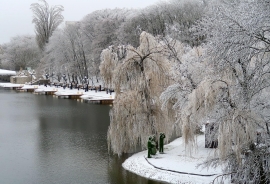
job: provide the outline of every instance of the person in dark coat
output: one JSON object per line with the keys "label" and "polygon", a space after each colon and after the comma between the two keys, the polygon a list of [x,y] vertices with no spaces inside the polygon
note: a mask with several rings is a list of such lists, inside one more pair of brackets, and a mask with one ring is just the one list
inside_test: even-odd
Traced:
{"label": "person in dark coat", "polygon": [[163,146],[164,148],[164,144],[165,134],[164,133],[160,133],[159,146],[159,151],[160,153],[164,153]]}
{"label": "person in dark coat", "polygon": [[148,158],[151,158],[152,150],[152,137],[150,136],[147,144],[148,150]]}

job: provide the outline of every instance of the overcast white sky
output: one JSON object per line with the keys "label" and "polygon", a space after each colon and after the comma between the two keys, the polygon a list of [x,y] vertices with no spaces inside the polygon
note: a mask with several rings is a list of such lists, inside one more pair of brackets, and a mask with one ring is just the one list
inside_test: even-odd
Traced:
{"label": "overcast white sky", "polygon": [[[30,4],[41,2],[37,0],[0,0],[0,44],[2,44],[10,41],[10,38],[19,35],[34,35],[34,26],[32,23],[32,12],[30,9]],[[64,10],[63,14],[65,21],[77,21],[82,19],[86,15],[94,11],[109,8],[113,9],[117,7],[120,8],[126,7],[127,8],[141,8],[158,3],[161,0],[46,0],[50,6],[53,5],[60,5],[64,6]]]}

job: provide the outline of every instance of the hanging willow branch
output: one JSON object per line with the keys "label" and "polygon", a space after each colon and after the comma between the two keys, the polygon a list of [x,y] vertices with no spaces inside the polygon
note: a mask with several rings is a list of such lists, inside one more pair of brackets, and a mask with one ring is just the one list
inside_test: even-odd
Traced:
{"label": "hanging willow branch", "polygon": [[164,54],[164,47],[158,42],[156,38],[146,32],[142,32],[140,39],[140,45],[137,49],[131,46],[127,46],[127,54],[124,60],[115,71],[116,71],[113,81],[116,93],[116,96],[113,108],[111,111],[111,123],[108,132],[108,142],[109,146],[113,152],[119,155],[132,151],[138,146],[145,148],[149,135],[156,134],[160,132],[165,132],[167,139],[169,138],[172,133],[173,125],[171,121],[167,121],[166,114],[160,110],[161,108],[159,97],[164,88],[169,85],[169,80],[167,75],[170,65]]}

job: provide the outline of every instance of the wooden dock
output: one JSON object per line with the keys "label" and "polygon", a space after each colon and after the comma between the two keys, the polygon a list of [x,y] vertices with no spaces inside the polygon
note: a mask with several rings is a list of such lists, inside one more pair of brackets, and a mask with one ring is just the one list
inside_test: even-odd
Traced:
{"label": "wooden dock", "polygon": [[38,94],[50,95],[54,95],[56,94],[54,93],[58,91],[55,89],[51,89],[53,90],[49,90],[39,91],[35,90],[34,92]]}
{"label": "wooden dock", "polygon": [[6,89],[20,90],[24,85],[22,84],[20,85],[14,85],[2,86]]}
{"label": "wooden dock", "polygon": [[80,97],[84,94],[63,94],[59,95],[60,94],[56,95],[58,98],[74,99],[80,99]]}
{"label": "wooden dock", "polygon": [[78,93],[73,93],[67,94],[63,93],[65,94],[53,94],[56,96],[60,98],[75,99],[81,99],[81,96],[84,94],[81,92],[76,92]]}
{"label": "wooden dock", "polygon": [[104,95],[96,93],[92,94],[87,93],[87,94],[81,91],[61,91],[57,88],[42,88],[40,89],[38,85],[33,85],[13,84],[9,84],[7,85],[2,85],[2,87],[9,88],[19,91],[26,92],[31,92],[37,94],[49,95],[53,95],[54,97],[68,99],[76,99],[80,101],[82,101],[86,103],[99,104],[113,104],[114,99],[111,94],[109,97],[108,94]]}
{"label": "wooden dock", "polygon": [[83,99],[83,101],[87,103],[98,104],[113,104],[113,101],[115,100],[111,99]]}
{"label": "wooden dock", "polygon": [[54,95],[55,92],[58,92],[56,91],[44,91],[45,95]]}
{"label": "wooden dock", "polygon": [[31,86],[33,85],[29,86],[25,86],[25,85],[15,90],[30,92],[34,92],[37,88],[38,90],[38,86],[35,85]]}
{"label": "wooden dock", "polygon": [[13,90],[23,90],[21,88],[24,86],[19,86],[17,87],[12,87]]}

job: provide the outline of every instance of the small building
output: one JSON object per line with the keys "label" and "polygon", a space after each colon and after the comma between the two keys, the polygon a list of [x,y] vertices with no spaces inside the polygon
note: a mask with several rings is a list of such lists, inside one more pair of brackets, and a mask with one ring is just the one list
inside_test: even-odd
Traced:
{"label": "small building", "polygon": [[11,76],[10,79],[10,83],[17,84],[22,84],[29,83],[34,80],[36,79],[35,75],[31,74],[31,72],[27,70],[21,70],[17,72],[15,76]]}
{"label": "small building", "polygon": [[14,84],[24,84],[30,82],[31,82],[31,76],[11,76],[10,78],[10,82]]}

